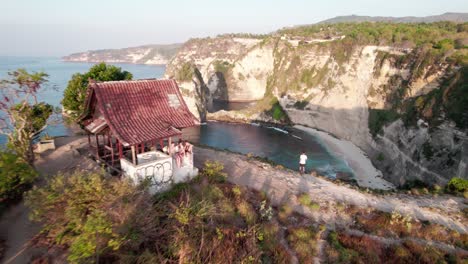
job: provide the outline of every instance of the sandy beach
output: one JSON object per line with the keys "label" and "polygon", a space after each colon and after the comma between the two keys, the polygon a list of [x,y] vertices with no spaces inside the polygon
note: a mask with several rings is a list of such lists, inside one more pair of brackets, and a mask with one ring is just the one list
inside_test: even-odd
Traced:
{"label": "sandy beach", "polygon": [[310,128],[298,125],[294,126],[296,128],[321,138],[326,144],[326,148],[333,154],[347,162],[349,166],[353,171],[355,175],[355,178],[359,186],[374,189],[388,190],[396,187],[393,184],[387,181],[382,178],[382,172],[376,169],[363,151],[351,142],[349,141],[338,139],[325,132]]}

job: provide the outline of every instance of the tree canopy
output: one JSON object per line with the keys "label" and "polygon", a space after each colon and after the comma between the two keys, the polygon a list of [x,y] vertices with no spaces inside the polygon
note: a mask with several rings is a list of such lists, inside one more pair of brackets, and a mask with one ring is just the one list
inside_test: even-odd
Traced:
{"label": "tree canopy", "polygon": [[0,205],[5,203],[2,201],[15,199],[22,194],[25,188],[33,182],[37,175],[33,168],[16,155],[10,152],[0,152]]}
{"label": "tree canopy", "polygon": [[86,93],[89,80],[90,79],[97,81],[109,81],[130,80],[134,77],[130,72],[124,71],[120,68],[112,65],[108,65],[104,63],[99,63],[90,68],[88,72],[83,74],[79,73],[75,73],[72,78],[68,83],[67,87],[64,92],[64,96],[62,103],[65,109],[71,112],[70,114],[72,118],[77,118],[83,113],[84,109],[84,102],[86,98]]}
{"label": "tree canopy", "polygon": [[35,135],[46,125],[49,118],[53,112],[53,107],[45,102],[38,102],[37,98],[37,94],[41,87],[47,80],[48,75],[43,72],[38,72],[30,73],[23,69],[19,69],[8,73],[8,78],[0,81],[0,96],[2,99],[0,102],[0,133],[5,134],[8,138],[8,147],[21,157],[21,158],[32,166],[34,162],[34,156],[32,142]]}

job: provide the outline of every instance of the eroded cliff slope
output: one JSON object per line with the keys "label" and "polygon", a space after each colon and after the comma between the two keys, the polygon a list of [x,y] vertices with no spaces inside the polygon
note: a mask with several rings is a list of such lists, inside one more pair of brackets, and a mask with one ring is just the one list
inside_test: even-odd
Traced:
{"label": "eroded cliff slope", "polygon": [[244,38],[230,35],[216,38],[191,40],[184,45],[168,66],[166,76],[177,78],[192,110],[205,119],[207,105],[213,100],[243,101],[260,100],[254,107],[237,112],[215,114],[214,118],[227,118],[244,120],[287,121],[319,129],[351,141],[365,151],[388,180],[400,186],[410,181],[419,180],[429,183],[444,183],[453,176],[468,178],[468,145],[466,131],[468,126],[467,56],[467,24],[442,23],[415,25],[366,24],[341,24],[327,27],[313,26],[283,30],[271,35],[254,38]]}

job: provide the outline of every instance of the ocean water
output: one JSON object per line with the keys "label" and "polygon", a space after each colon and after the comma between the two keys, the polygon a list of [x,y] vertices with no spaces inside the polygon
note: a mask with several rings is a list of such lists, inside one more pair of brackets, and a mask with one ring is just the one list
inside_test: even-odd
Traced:
{"label": "ocean water", "polygon": [[[345,162],[331,153],[320,139],[309,134],[291,128],[289,134],[267,127],[244,124],[234,124],[218,122],[209,122],[208,124],[184,130],[184,137],[193,142],[199,143],[213,147],[246,154],[251,153],[256,156],[267,158],[290,169],[298,170],[299,154],[304,150],[308,156],[307,170],[315,170],[331,178],[335,178],[338,173],[352,175],[352,171]],[[0,57],[0,79],[6,76],[7,72],[20,68],[24,68],[29,71],[45,71],[49,76],[48,81],[44,86],[38,97],[40,101],[44,101],[55,106],[61,106],[60,102],[68,82],[73,74],[77,72],[84,73],[95,64],[87,63],[64,62],[57,58],[11,57]],[[136,65],[132,64],[113,64],[132,73],[135,79],[156,78],[161,78],[165,70],[165,66]],[[62,121],[61,123],[49,127],[43,132],[53,136],[66,136],[72,133]],[[219,102],[214,105],[215,110],[236,110],[246,107],[250,103],[233,103]],[[0,137],[0,146],[6,143],[5,137]]]}
{"label": "ocean water", "polygon": [[183,137],[187,140],[220,149],[224,149],[245,154],[251,153],[256,156],[263,157],[294,170],[298,170],[299,164],[299,157],[302,151],[305,151],[308,158],[306,166],[306,171],[314,170],[332,179],[336,178],[338,173],[344,174],[353,177],[353,171],[344,161],[327,150],[325,143],[319,138],[309,134],[303,131],[292,128],[288,128],[289,133],[285,133],[269,127],[247,124],[241,124],[218,122],[208,122],[207,124],[183,130]]}
{"label": "ocean water", "polygon": [[[61,107],[61,101],[63,96],[63,92],[66,87],[68,82],[73,74],[78,72],[83,73],[88,71],[95,63],[62,62],[60,58],[30,57],[20,57],[0,56],[0,79],[6,78],[8,72],[21,68],[31,71],[45,71],[49,76],[48,81],[42,88],[38,96],[39,101],[44,101],[52,105]],[[132,73],[135,79],[156,78],[161,78],[165,71],[165,66],[126,64],[112,64]],[[63,136],[70,135],[71,131],[61,121],[60,123],[48,126],[44,132],[52,136]],[[0,145],[5,144],[6,138],[0,134]]]}

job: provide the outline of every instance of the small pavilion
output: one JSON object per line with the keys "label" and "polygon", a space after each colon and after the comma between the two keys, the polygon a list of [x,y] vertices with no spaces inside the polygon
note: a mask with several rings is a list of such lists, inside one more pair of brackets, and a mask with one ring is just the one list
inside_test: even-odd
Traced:
{"label": "small pavilion", "polygon": [[[171,182],[181,181],[188,177],[193,177],[198,171],[193,165],[193,154],[187,153],[184,158],[184,162],[176,164],[171,148],[173,137],[181,137],[182,129],[199,125],[199,121],[189,110],[181,94],[176,82],[172,80],[148,79],[144,80],[97,82],[90,80],[88,88],[84,115],[80,119],[80,123],[88,134],[88,138],[90,150],[95,159],[104,163],[110,168],[132,178],[136,183],[149,178],[153,185],[158,188]],[[163,153],[163,149],[169,150]]]}

